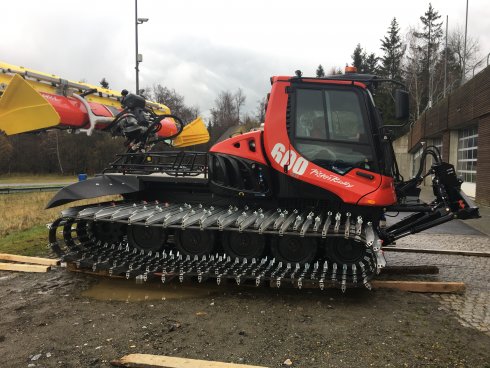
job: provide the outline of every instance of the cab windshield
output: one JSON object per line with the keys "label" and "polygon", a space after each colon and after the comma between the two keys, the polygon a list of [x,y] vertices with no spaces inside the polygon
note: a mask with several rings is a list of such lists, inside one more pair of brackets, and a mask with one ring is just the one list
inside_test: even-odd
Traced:
{"label": "cab windshield", "polygon": [[296,102],[293,144],[297,151],[308,160],[322,167],[343,175],[353,168],[360,168],[373,171],[373,154],[368,133],[368,127],[365,115],[362,108],[360,94],[352,89],[344,89],[340,88],[318,89],[296,88]]}

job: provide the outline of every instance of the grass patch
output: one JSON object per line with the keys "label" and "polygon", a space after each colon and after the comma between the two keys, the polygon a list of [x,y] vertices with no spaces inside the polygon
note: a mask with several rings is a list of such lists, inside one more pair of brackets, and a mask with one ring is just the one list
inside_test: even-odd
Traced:
{"label": "grass patch", "polygon": [[54,174],[50,175],[46,174],[41,175],[37,175],[31,174],[32,175],[20,174],[6,174],[0,176],[0,184],[25,183],[25,184],[46,183],[55,182],[66,183],[75,182],[79,179],[74,175],[67,176]]}
{"label": "grass patch", "polygon": [[45,255],[49,253],[49,249],[45,248],[48,241],[48,231],[46,224],[52,222],[58,217],[61,210],[69,207],[112,200],[119,200],[120,196],[109,196],[75,202],[52,209],[47,210],[43,209],[50,199],[54,196],[54,192],[43,192],[39,193],[24,193],[5,195],[0,195],[0,252],[7,253],[12,253],[24,255]]}
{"label": "grass patch", "polygon": [[0,252],[22,255],[33,256],[39,256],[43,257],[50,254],[50,250],[47,246],[48,242],[48,231],[45,225],[38,225],[29,229],[20,231],[14,232],[4,237],[0,238]]}

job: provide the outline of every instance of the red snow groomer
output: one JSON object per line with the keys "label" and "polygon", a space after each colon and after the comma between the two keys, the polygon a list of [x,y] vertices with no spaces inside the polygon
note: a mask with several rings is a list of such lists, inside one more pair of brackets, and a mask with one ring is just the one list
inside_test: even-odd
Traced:
{"label": "red snow groomer", "polygon": [[[128,152],[120,155],[97,177],[63,188],[48,204],[49,208],[77,200],[119,193],[124,199],[120,201],[67,209],[50,227],[49,242],[58,255],[82,268],[107,271],[111,274],[143,279],[160,278],[164,281],[170,276],[201,280],[232,278],[239,284],[244,282],[304,285],[311,282],[321,288],[332,283],[342,288],[363,285],[369,288],[369,280],[385,266],[382,248],[400,238],[457,218],[478,218],[478,209],[463,193],[453,166],[442,161],[437,147],[427,147],[422,155],[421,168],[413,179],[405,180],[400,175],[389,135],[371,96],[380,83],[401,83],[368,75],[347,73],[323,78],[281,76],[272,78],[263,128],[226,139],[216,144],[207,152],[189,152],[185,151],[153,152],[151,146],[162,139],[171,145],[180,140],[191,144],[208,139],[202,127],[185,137],[187,125],[167,111],[159,115],[152,106],[140,96],[124,93],[119,99],[114,116],[103,122],[94,121],[90,114],[98,115],[96,107],[86,101],[93,92],[67,87],[74,104],[87,115],[83,122],[65,122],[76,129],[86,125],[107,130],[127,138]],[[422,179],[432,174],[435,200],[429,204],[406,201],[407,197],[417,197]],[[398,88],[395,92],[396,116],[400,119],[408,118],[408,94]],[[386,228],[380,228],[380,221],[387,211],[412,212],[409,216]],[[0,129],[4,130],[2,103],[9,95],[9,86],[0,101]],[[9,125],[19,126],[15,132],[38,129],[22,129],[22,122],[11,118]],[[40,93],[41,98],[62,115],[51,99]],[[427,173],[423,172],[427,156],[432,156],[432,164]],[[162,133],[162,119],[167,119],[165,129]],[[41,129],[53,127],[46,123]],[[70,98],[66,93],[59,98]]]}

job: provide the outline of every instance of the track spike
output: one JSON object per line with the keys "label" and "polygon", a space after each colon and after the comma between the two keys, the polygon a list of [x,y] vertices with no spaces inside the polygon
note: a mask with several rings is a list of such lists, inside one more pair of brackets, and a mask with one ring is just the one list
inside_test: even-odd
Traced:
{"label": "track spike", "polygon": [[282,224],[285,220],[289,212],[286,210],[283,211],[283,212],[279,214],[279,215],[275,221],[273,227],[274,230],[278,230]]}
{"label": "track spike", "polygon": [[356,237],[360,238],[360,237],[362,233],[362,227],[363,221],[362,216],[358,216],[357,219],[355,230],[356,234]]}
{"label": "track spike", "polygon": [[347,240],[350,236],[350,222],[351,214],[352,213],[348,212],[346,214],[346,220],[345,225],[344,236]]}
{"label": "track spike", "polygon": [[313,221],[314,213],[312,212],[310,212],[306,218],[306,219],[301,227],[300,234],[303,238],[311,225]]}
{"label": "track spike", "polygon": [[334,232],[336,235],[339,231],[340,227],[341,214],[338,212],[335,217],[335,222],[336,220],[334,227]]}
{"label": "track spike", "polygon": [[317,215],[314,220],[313,231],[316,232],[319,230],[321,223],[322,219],[320,215]]}
{"label": "track spike", "polygon": [[372,247],[374,243],[375,239],[375,236],[372,224],[372,222],[368,222],[365,230],[366,244],[367,247]]}
{"label": "track spike", "polygon": [[293,230],[296,231],[299,227],[303,221],[303,217],[302,215],[298,215],[298,217],[297,215],[293,224]]}
{"label": "track spike", "polygon": [[327,214],[327,218],[323,227],[322,232],[322,238],[325,238],[327,235],[329,228],[331,224],[332,218],[332,212],[329,211]]}
{"label": "track spike", "polygon": [[264,220],[261,223],[258,230],[259,230],[259,234],[261,234],[265,231],[279,218],[281,214],[281,210],[277,209],[274,213],[273,211],[268,217],[266,213],[264,216]]}
{"label": "track spike", "polygon": [[332,281],[336,281],[337,273],[337,263],[333,263],[332,270],[332,277],[331,275]]}
{"label": "track spike", "polygon": [[259,215],[260,214],[256,211],[255,211],[250,215],[249,215],[241,221],[237,220],[238,228],[239,232],[242,232],[254,223]]}

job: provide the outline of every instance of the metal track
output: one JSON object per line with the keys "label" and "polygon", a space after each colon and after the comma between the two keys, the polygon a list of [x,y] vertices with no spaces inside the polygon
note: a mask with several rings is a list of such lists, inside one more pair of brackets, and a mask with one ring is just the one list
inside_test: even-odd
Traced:
{"label": "metal track", "polygon": [[[288,283],[300,288],[307,283],[312,284],[323,290],[327,284],[335,284],[345,291],[347,287],[365,286],[370,289],[369,280],[387,264],[381,251],[381,243],[372,224],[359,217],[354,218],[350,213],[315,212],[301,212],[297,210],[268,210],[232,207],[228,208],[185,204],[135,203],[121,202],[107,206],[95,206],[69,211],[69,215],[60,218],[50,225],[50,244],[53,250],[61,256],[64,261],[76,263],[77,267],[97,271],[105,270],[111,275],[122,275],[144,281],[158,277],[164,282],[170,278],[177,277],[182,281],[187,278],[194,278],[199,282],[213,277],[219,285],[223,279],[234,279],[238,285],[245,282],[256,284],[271,283],[277,287]],[[126,238],[115,243],[105,242],[95,236],[93,229],[97,222],[122,223],[130,226],[139,225],[170,229],[212,231],[223,232],[227,231],[248,232],[278,237],[284,236],[313,237],[326,239],[326,244],[344,238],[366,247],[365,256],[354,263],[340,264],[326,258],[320,258],[311,263],[304,264],[280,262],[270,257],[247,259],[232,258],[224,254],[205,255],[200,257],[183,255],[173,249],[168,248],[160,252],[147,251],[130,247]]]}

